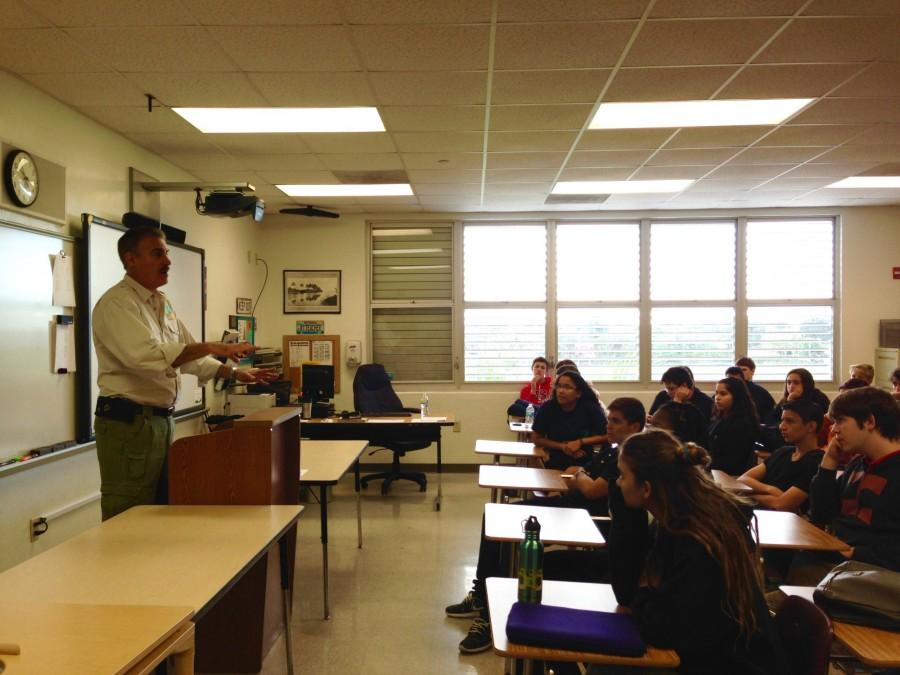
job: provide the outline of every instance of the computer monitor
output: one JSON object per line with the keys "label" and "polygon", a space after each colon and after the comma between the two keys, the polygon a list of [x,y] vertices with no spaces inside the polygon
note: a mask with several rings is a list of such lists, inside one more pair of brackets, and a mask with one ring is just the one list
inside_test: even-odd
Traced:
{"label": "computer monitor", "polygon": [[326,401],[334,398],[334,366],[328,365],[304,364],[301,371],[302,385],[301,390],[302,400],[312,402]]}

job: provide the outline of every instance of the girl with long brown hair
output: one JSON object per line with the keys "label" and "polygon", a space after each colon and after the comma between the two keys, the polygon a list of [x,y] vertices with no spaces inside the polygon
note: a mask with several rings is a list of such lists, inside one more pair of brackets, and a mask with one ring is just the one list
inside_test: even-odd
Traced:
{"label": "girl with long brown hair", "polygon": [[[620,476],[609,497],[612,525],[609,542],[612,581],[618,602],[631,607],[646,640],[654,645],[676,649],[681,660],[680,673],[766,673],[770,675],[788,672],[763,599],[761,574],[749,529],[747,512],[739,500],[717,487],[702,469],[711,460],[706,450],[693,443],[683,444],[665,431],[653,430],[631,436],[621,447],[618,461]],[[648,522],[648,512],[653,518],[652,527]]]}

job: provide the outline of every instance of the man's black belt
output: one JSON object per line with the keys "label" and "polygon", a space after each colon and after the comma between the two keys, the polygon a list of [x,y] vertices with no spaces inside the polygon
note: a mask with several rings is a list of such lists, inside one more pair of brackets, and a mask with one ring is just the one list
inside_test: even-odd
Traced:
{"label": "man's black belt", "polygon": [[100,396],[97,400],[95,411],[96,416],[119,421],[132,422],[137,415],[142,415],[148,412],[154,416],[169,417],[174,413],[174,407],[165,408],[143,405],[121,397],[108,397]]}

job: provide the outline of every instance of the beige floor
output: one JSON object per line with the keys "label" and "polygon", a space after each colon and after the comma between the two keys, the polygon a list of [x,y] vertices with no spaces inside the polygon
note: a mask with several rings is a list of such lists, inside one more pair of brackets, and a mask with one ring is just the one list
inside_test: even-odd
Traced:
{"label": "beige floor", "polygon": [[[335,488],[329,507],[329,544],[331,620],[322,620],[321,545],[319,537],[319,505],[310,502],[301,517],[298,538],[294,614],[293,618],[295,673],[332,675],[345,674],[397,675],[406,673],[495,675],[503,672],[503,660],[491,651],[463,657],[456,646],[466,633],[470,620],[446,618],[443,606],[459,601],[469,589],[476,561],[480,518],[490,491],[477,487],[477,473],[443,475],[443,509],[438,513],[431,508],[437,487],[437,475],[429,475],[428,492],[420,493],[416,485],[405,480],[395,485],[389,497],[381,497],[378,481],[363,492],[363,549],[356,548],[355,499],[350,475]],[[262,673],[269,675],[286,674],[282,641],[267,656]]]}

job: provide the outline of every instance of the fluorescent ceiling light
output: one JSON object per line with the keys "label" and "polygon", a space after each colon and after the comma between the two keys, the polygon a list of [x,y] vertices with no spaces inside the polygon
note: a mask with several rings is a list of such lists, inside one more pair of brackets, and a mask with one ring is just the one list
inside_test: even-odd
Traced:
{"label": "fluorescent ceiling light", "polygon": [[339,108],[172,108],[175,112],[203,133],[220,133],[361,132],[383,132],[385,129],[376,107],[343,107]]}
{"label": "fluorescent ceiling light", "polygon": [[410,183],[404,184],[336,184],[302,185],[292,184],[276,185],[276,187],[289,196],[296,197],[357,197],[380,196],[414,196]]}
{"label": "fluorescent ceiling light", "polygon": [[443,252],[441,248],[424,248],[422,249],[385,249],[372,251],[372,255],[402,255],[406,254],[437,253]]}
{"label": "fluorescent ceiling light", "polygon": [[412,265],[408,266],[389,266],[389,270],[419,270],[442,269],[448,269],[451,267],[448,265]]}
{"label": "fluorescent ceiling light", "polygon": [[552,190],[552,194],[563,195],[611,194],[665,193],[681,192],[696,181],[689,179],[674,180],[598,181],[566,181],[558,182]]}
{"label": "fluorescent ceiling light", "polygon": [[826,186],[826,188],[900,188],[900,176],[856,176],[846,178]]}
{"label": "fluorescent ceiling light", "polygon": [[792,99],[738,100],[711,100],[687,101],[602,103],[590,124],[590,129],[652,128],[666,128],[749,125],[772,125],[780,123],[814,99],[808,98]]}
{"label": "fluorescent ceiling light", "polygon": [[406,236],[420,236],[431,235],[433,234],[433,230],[429,228],[410,228],[406,229],[373,229],[372,234],[373,237]]}

